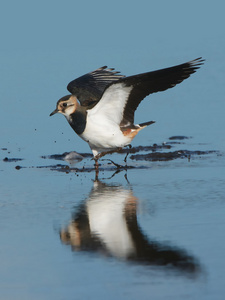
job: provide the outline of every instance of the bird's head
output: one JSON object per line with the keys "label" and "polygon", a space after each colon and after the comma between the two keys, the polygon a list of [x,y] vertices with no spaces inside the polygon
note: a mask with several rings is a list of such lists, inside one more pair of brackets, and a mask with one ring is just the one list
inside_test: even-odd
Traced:
{"label": "bird's head", "polygon": [[51,116],[57,113],[61,113],[67,117],[68,117],[75,112],[78,105],[79,105],[77,99],[74,95],[67,95],[58,100],[56,107],[56,109],[49,115]]}

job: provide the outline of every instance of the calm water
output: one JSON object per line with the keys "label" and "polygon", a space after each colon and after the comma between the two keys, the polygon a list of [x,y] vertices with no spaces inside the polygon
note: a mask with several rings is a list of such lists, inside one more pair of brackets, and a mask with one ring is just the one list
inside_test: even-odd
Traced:
{"label": "calm water", "polygon": [[[35,163],[26,160],[14,162],[1,162],[1,208],[0,212],[1,226],[1,299],[88,299],[91,294],[94,299],[104,299],[105,295],[110,299],[148,299],[151,294],[156,299],[179,299],[183,297],[194,299],[223,299],[219,296],[224,290],[224,232],[225,226],[224,215],[225,203],[224,192],[225,180],[223,155],[216,153],[202,156],[193,156],[189,162],[187,158],[163,162],[133,162],[129,159],[127,164],[146,167],[142,169],[133,169],[121,172],[110,179],[114,172],[106,163],[104,171],[100,172],[100,182],[94,182],[95,172],[59,172],[43,167],[66,162],[36,158]],[[93,162],[86,159],[75,166],[91,166]],[[194,147],[189,139],[185,146],[189,148]],[[114,159],[121,162],[122,155],[115,155]],[[25,167],[19,170],[14,168],[19,165]],[[8,150],[1,150],[2,155]]]}
{"label": "calm water", "polygon": [[[225,224],[225,166],[224,151],[225,147],[224,88],[225,53],[223,3],[215,5],[205,2],[203,7],[195,2],[166,4],[163,10],[160,4],[145,3],[132,6],[127,15],[127,5],[120,3],[120,12],[115,4],[110,8],[94,3],[87,12],[86,5],[73,3],[53,5],[45,1],[31,7],[25,1],[15,2],[12,11],[10,3],[5,3],[4,12],[1,18],[2,26],[1,66],[0,115],[0,230],[1,237],[0,258],[0,300],[29,299],[131,299],[223,299],[225,292],[224,282]],[[58,99],[67,93],[66,86],[69,81],[87,72],[106,64],[128,75],[170,66],[202,56],[206,59],[205,65],[188,80],[171,90],[151,96],[140,105],[136,115],[136,123],[153,120],[157,123],[142,131],[133,142],[133,146],[149,146],[155,144],[170,143],[172,149],[160,149],[160,153],[184,150],[192,151],[192,156],[162,161],[128,160],[129,169],[116,173],[115,167],[103,160],[98,183],[95,179],[92,160],[88,157],[77,163],[60,159],[64,152],[90,153],[89,147],[74,134],[62,116],[48,117]],[[116,154],[108,158],[123,164],[124,154]],[[189,138],[182,140],[169,140],[170,136],[181,135]],[[204,151],[200,155],[194,151]]]}

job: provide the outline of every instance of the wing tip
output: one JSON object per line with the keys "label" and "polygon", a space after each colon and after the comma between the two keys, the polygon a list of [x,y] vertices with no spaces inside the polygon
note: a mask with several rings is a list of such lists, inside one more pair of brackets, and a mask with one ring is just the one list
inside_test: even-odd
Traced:
{"label": "wing tip", "polygon": [[88,74],[92,74],[93,76],[104,77],[102,78],[107,77],[107,75],[111,77],[113,80],[113,78],[116,79],[120,79],[126,77],[125,75],[120,74],[120,71],[115,71],[115,68],[108,68],[108,66],[106,65],[104,66],[103,66],[95,70]]}
{"label": "wing tip", "polygon": [[188,63],[190,67],[194,67],[199,68],[199,66],[203,65],[205,61],[206,60],[201,57],[199,57],[193,60],[188,62]]}
{"label": "wing tip", "polygon": [[[188,74],[192,74],[196,72],[204,63],[205,61],[206,60],[201,57],[199,57],[186,63],[185,62],[183,66],[183,70],[184,70],[186,74],[184,75],[186,76]],[[187,77],[185,77],[183,77],[185,78]]]}

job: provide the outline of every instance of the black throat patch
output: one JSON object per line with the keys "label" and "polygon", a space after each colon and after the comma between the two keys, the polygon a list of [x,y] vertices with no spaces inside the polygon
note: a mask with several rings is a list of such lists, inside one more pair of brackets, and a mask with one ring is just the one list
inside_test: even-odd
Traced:
{"label": "black throat patch", "polygon": [[76,111],[74,113],[70,115],[71,119],[69,122],[74,131],[79,135],[83,133],[85,129],[86,125],[87,112]]}

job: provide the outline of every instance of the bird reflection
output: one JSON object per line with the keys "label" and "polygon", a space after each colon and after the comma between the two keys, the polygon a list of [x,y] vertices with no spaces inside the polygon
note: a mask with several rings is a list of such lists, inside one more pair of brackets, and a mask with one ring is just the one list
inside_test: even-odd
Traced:
{"label": "bird reflection", "polygon": [[98,181],[94,185],[88,197],[80,206],[73,215],[72,219],[69,225],[60,232],[61,241],[66,244],[71,245],[72,251],[88,251],[97,252],[106,256],[112,256],[118,259],[145,265],[152,265],[164,267],[168,269],[178,270],[190,274],[196,274],[199,270],[199,265],[196,259],[190,255],[183,249],[169,245],[165,243],[153,240],[145,235],[139,225],[137,219],[137,210],[138,198],[135,197],[131,189],[127,189],[122,186],[114,185],[108,185]]}

